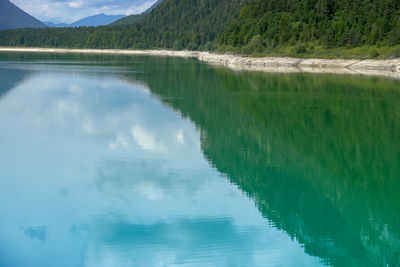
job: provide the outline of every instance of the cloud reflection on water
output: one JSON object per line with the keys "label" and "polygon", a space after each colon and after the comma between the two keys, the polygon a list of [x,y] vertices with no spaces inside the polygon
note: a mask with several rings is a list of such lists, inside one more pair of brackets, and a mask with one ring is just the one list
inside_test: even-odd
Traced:
{"label": "cloud reflection on water", "polygon": [[184,119],[152,97],[147,89],[139,84],[129,84],[109,75],[73,75],[61,72],[39,72],[16,87],[0,101],[0,121],[4,129],[0,134],[0,148],[4,156],[0,166],[2,171],[0,202],[13,204],[0,207],[1,234],[4,238],[0,245],[0,257],[4,262],[15,266],[38,263],[42,266],[53,266],[62,258],[67,266],[96,266],[100,265],[198,263],[205,260],[209,263],[222,264],[274,261],[281,264],[300,263],[317,265],[318,259],[306,255],[298,243],[266,223],[251,200],[214,170],[203,157],[200,147],[200,133],[188,119]]}

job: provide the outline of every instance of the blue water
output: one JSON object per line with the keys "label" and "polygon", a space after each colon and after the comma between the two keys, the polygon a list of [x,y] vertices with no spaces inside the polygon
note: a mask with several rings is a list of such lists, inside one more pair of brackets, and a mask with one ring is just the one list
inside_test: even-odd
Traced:
{"label": "blue water", "polygon": [[253,200],[214,168],[205,158],[201,149],[201,130],[188,118],[167,106],[143,82],[121,78],[118,74],[138,71],[133,68],[111,67],[60,61],[33,62],[26,60],[4,61],[0,62],[0,79],[3,93],[0,99],[0,147],[1,155],[0,170],[0,255],[0,266],[154,266],[183,265],[187,266],[320,265],[321,259],[305,253],[301,244],[281,230],[277,229],[261,215]]}
{"label": "blue water", "polygon": [[0,263],[0,267],[115,266],[400,266],[400,81],[366,76],[294,73],[290,74],[247,72],[236,72],[190,59],[145,57],[25,54],[0,53]]}

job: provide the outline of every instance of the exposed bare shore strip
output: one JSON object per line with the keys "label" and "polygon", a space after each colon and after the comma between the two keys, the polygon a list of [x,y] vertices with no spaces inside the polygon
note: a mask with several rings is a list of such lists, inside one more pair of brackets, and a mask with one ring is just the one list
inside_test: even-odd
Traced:
{"label": "exposed bare shore strip", "polygon": [[184,57],[192,57],[213,64],[222,65],[237,70],[251,70],[271,72],[300,72],[350,74],[375,75],[390,77],[400,79],[400,58],[389,60],[368,60],[326,59],[309,59],[282,57],[268,57],[260,58],[244,57],[235,55],[217,54],[208,52],[190,51],[152,50],[130,50],[102,49],[70,49],[48,48],[28,48],[0,47],[0,52],[24,52],[47,53],[69,53],[92,54],[125,55],[140,55],[161,56]]}

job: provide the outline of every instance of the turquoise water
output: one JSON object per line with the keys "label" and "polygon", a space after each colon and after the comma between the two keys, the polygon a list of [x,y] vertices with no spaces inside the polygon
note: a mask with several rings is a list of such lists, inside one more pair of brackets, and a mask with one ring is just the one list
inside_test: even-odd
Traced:
{"label": "turquoise water", "polygon": [[2,157],[0,171],[0,266],[171,266],[398,266],[400,260],[400,82],[373,77],[295,74],[236,73],[227,69],[210,66],[191,59],[23,54],[0,54],[0,149]]}

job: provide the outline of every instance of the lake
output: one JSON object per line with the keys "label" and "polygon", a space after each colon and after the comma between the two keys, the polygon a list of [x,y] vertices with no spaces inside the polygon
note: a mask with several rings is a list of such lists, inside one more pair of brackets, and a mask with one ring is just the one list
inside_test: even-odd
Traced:
{"label": "lake", "polygon": [[102,56],[0,53],[0,202],[0,266],[345,266],[400,266],[400,81],[381,78],[350,75],[308,74],[275,74],[252,72],[238,72],[188,59],[156,57]]}

